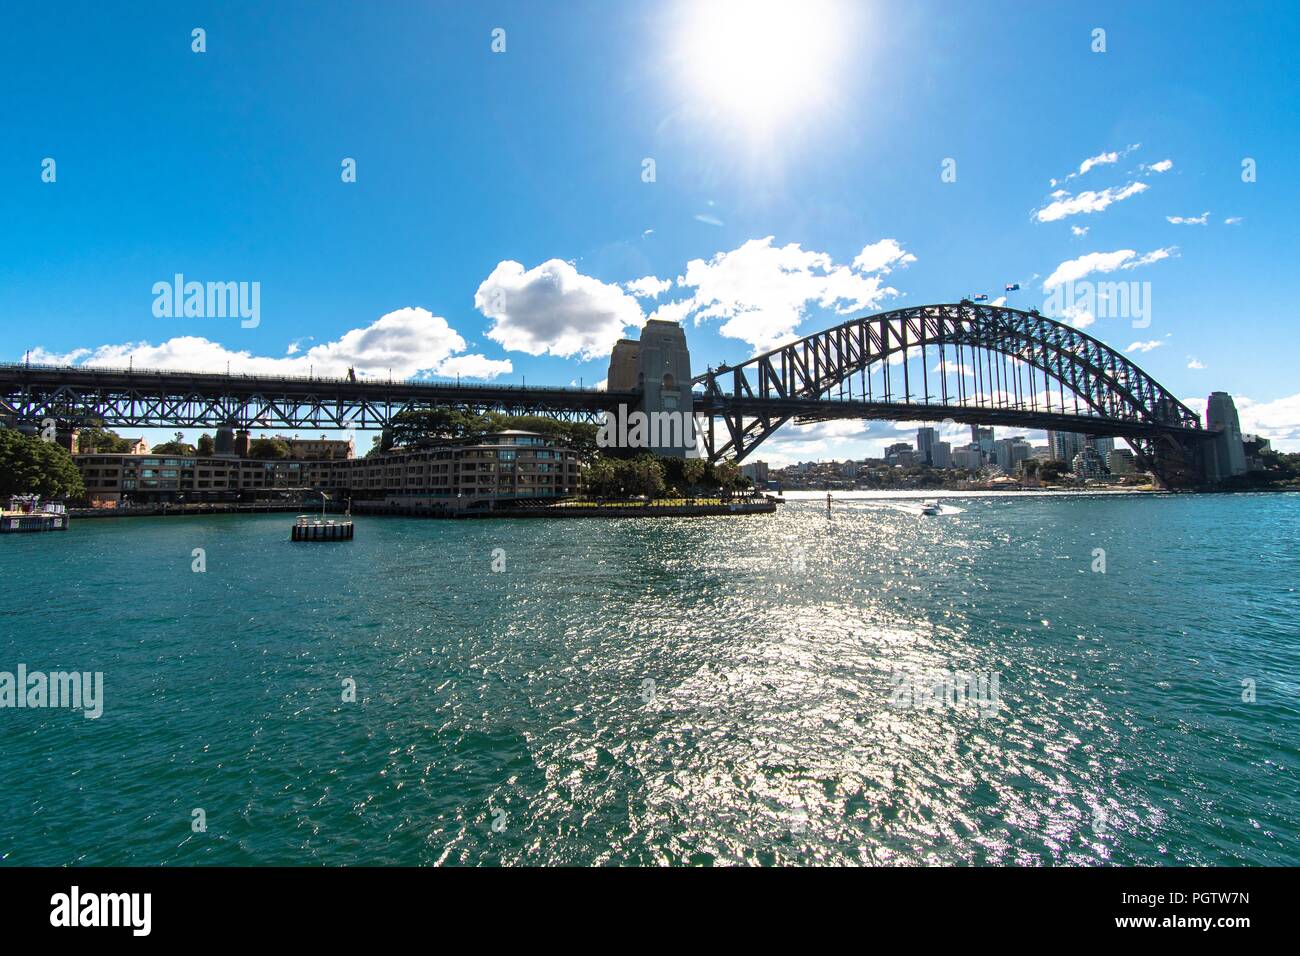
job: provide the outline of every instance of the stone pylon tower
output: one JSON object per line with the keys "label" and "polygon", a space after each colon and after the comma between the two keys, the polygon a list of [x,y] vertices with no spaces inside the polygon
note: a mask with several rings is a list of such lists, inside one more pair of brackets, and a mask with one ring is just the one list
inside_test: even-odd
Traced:
{"label": "stone pylon tower", "polygon": [[695,452],[690,356],[683,328],[676,322],[650,319],[643,328],[639,342],[625,338],[616,344],[611,355],[607,387],[612,391],[632,390],[642,392],[639,408],[626,411],[642,411],[648,420],[648,442],[644,449],[658,455],[682,457]]}
{"label": "stone pylon tower", "polygon": [[1214,440],[1210,454],[1211,480],[1219,480],[1246,473],[1247,467],[1238,413],[1231,395],[1225,392],[1212,392],[1208,398],[1206,414],[1206,423],[1209,430],[1219,432]]}

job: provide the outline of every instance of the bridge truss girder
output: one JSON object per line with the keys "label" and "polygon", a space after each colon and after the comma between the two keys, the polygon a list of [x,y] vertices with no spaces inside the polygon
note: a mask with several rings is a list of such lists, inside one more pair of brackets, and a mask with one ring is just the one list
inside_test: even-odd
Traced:
{"label": "bridge truss girder", "polygon": [[447,384],[350,382],[335,380],[256,379],[198,373],[129,372],[79,368],[4,366],[0,368],[0,412],[18,421],[37,422],[51,418],[65,427],[101,421],[106,427],[271,428],[314,430],[380,429],[403,411],[442,407],[543,416],[572,421],[600,421],[610,404],[635,403],[640,396],[591,390]]}

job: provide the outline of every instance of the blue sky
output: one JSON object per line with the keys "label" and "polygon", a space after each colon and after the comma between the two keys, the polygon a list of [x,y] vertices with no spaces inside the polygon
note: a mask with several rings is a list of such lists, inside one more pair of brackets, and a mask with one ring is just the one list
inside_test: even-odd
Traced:
{"label": "blue sky", "polygon": [[[553,385],[604,380],[610,343],[653,313],[684,320],[696,367],[719,363],[866,312],[1021,287],[1011,305],[1042,308],[1052,277],[1149,283],[1149,326],[1125,316],[1071,315],[1189,401],[1223,389],[1237,396],[1244,425],[1300,449],[1300,388],[1292,371],[1300,340],[1291,291],[1297,215],[1297,5],[933,3],[916,1],[763,5],[744,16],[722,4],[183,3],[10,5],[0,15],[0,110],[6,147],[0,154],[0,322],[5,358],[215,368],[332,372],[351,364],[365,374],[465,376]],[[259,283],[257,327],[226,317],[157,317],[153,287],[181,272],[187,280]],[[761,456],[773,461],[871,454],[895,435],[888,424],[841,423],[779,433]],[[344,159],[356,160],[356,182],[342,181]],[[194,28],[205,30],[206,52],[192,51]],[[1244,159],[1254,160],[1255,181],[1242,181]],[[493,52],[493,30],[504,30],[504,52]]]}

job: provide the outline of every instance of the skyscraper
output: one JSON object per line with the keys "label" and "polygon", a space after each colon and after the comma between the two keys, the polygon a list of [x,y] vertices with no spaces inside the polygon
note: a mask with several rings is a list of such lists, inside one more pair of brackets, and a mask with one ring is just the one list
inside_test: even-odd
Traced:
{"label": "skyscraper", "polygon": [[933,451],[937,433],[935,427],[920,427],[917,432],[917,452],[925,463],[932,466],[936,464]]}
{"label": "skyscraper", "polygon": [[1069,463],[1082,451],[1085,445],[1084,435],[1068,432],[1048,431],[1048,441],[1051,458]]}

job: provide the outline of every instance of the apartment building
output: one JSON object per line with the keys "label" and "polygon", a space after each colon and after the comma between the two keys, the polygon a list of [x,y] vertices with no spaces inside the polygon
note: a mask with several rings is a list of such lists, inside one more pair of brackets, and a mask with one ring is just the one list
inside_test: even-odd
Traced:
{"label": "apartment building", "polygon": [[484,436],[469,443],[414,450],[397,450],[374,458],[261,460],[228,456],[178,456],[91,454],[73,456],[86,484],[87,496],[95,506],[115,507],[120,502],[146,503],[250,500],[278,497],[284,492],[315,492],[433,507],[467,507],[504,500],[566,497],[576,493],[579,485],[578,453],[539,434],[525,431],[505,431]]}

